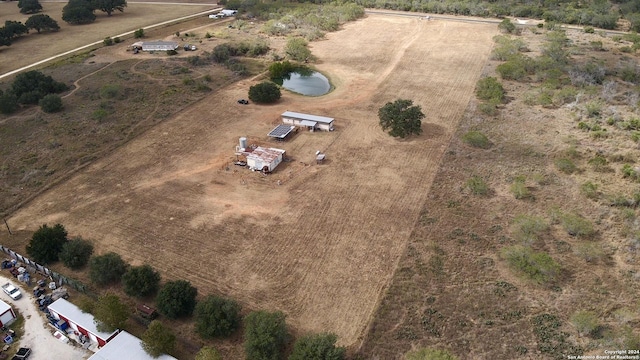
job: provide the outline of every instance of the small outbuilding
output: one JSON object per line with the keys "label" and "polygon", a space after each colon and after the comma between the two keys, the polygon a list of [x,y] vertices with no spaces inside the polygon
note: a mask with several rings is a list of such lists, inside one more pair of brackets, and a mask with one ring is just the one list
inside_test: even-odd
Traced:
{"label": "small outbuilding", "polygon": [[85,337],[93,344],[95,344],[99,347],[103,346],[118,334],[117,330],[111,333],[107,332],[98,331],[93,315],[84,312],[73,304],[62,298],[61,298],[48,305],[49,312],[55,319],[66,321],[77,337],[81,339]]}
{"label": "small outbuilding", "polygon": [[264,148],[259,146],[244,153],[247,165],[251,170],[258,171],[262,171],[266,173],[272,172],[284,159],[285,150],[274,148]]}
{"label": "small outbuilding", "polygon": [[144,51],[160,51],[177,50],[179,46],[177,42],[171,41],[146,41],[141,43],[141,49]]}
{"label": "small outbuilding", "polygon": [[14,322],[17,317],[14,311],[10,305],[1,300],[0,301],[0,327],[8,326],[9,325]]}
{"label": "small outbuilding", "polygon": [[294,112],[291,111],[287,111],[281,114],[283,123],[305,128],[311,131],[319,130],[328,131],[334,131],[334,118],[307,114]]}

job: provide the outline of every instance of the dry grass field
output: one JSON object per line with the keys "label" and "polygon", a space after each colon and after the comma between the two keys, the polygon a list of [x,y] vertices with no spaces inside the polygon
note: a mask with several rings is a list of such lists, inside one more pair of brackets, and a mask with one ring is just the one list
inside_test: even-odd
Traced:
{"label": "dry grass field", "polygon": [[[61,28],[58,32],[37,34],[34,30],[14,41],[10,47],[0,47],[0,75],[5,73],[64,52],[98,41],[102,40],[106,37],[113,37],[131,31],[158,23],[212,9],[220,7],[214,4],[146,4],[138,2],[129,3],[123,12],[114,12],[110,18],[104,12],[96,12],[97,19],[94,23],[86,25],[70,25],[62,20],[62,9],[67,2],[42,2],[43,8],[42,14],[46,14],[55,20]],[[30,15],[21,14],[15,1],[1,1],[0,6],[0,23],[4,24],[6,20],[25,22]],[[204,14],[200,22],[211,22]],[[134,37],[130,35],[122,39]]]}
{"label": "dry grass field", "polygon": [[[132,264],[148,263],[160,270],[165,279],[188,279],[199,289],[199,294],[223,294],[239,300],[248,309],[283,310],[297,332],[328,331],[338,334],[340,344],[358,346],[396,267],[426,201],[444,152],[464,113],[493,44],[491,39],[497,32],[495,25],[472,24],[370,15],[311,45],[313,54],[321,60],[316,67],[330,78],[336,90],[322,97],[312,98],[286,93],[278,104],[265,106],[235,104],[256,80],[244,80],[211,94],[163,122],[22,207],[8,219],[15,230],[33,230],[43,223],[61,222],[72,233],[94,240],[98,254],[114,250]],[[398,98],[410,98],[425,112],[424,135],[406,140],[395,140],[379,130],[377,108]],[[250,143],[283,147],[291,158],[268,177],[233,166],[234,148],[240,136],[248,136]],[[299,133],[284,143],[270,143],[265,134],[279,122],[279,114],[286,110],[336,117],[336,131],[328,133]],[[325,151],[329,160],[323,165],[314,164],[315,150]]]}

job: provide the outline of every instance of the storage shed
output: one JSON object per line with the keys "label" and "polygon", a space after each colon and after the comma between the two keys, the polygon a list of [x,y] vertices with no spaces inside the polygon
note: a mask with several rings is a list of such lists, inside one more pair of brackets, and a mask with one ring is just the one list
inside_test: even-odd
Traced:
{"label": "storage shed", "polygon": [[273,148],[264,148],[259,146],[249,152],[245,153],[247,165],[251,170],[267,172],[271,172],[283,161],[285,150]]}
{"label": "storage shed", "polygon": [[306,128],[311,131],[319,130],[330,131],[334,131],[334,118],[325,117],[321,116],[300,113],[289,111],[287,111],[281,114],[283,123]]}
{"label": "storage shed", "polygon": [[118,335],[113,338],[110,342],[103,347],[87,360],[155,360],[177,360],[173,357],[165,354],[163,354],[155,358],[150,355],[143,349],[140,339],[125,331],[121,331]]}
{"label": "storage shed", "polygon": [[71,329],[87,337],[93,343],[101,347],[103,346],[118,334],[117,330],[111,333],[98,331],[92,314],[85,313],[73,304],[62,298],[60,298],[48,306],[49,311],[54,318],[60,320],[65,320]]}
{"label": "storage shed", "polygon": [[10,305],[1,300],[0,301],[0,327],[8,326],[9,325],[14,322],[17,317],[15,313]]}
{"label": "storage shed", "polygon": [[141,47],[143,51],[158,51],[177,50],[178,48],[178,43],[173,41],[145,41],[147,42],[142,42],[142,43]]}

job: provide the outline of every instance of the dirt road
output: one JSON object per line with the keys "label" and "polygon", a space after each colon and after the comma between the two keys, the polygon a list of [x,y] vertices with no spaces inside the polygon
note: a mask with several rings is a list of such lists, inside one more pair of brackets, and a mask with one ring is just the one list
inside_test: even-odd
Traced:
{"label": "dirt road", "polygon": [[[31,360],[46,360],[50,359],[81,360],[88,359],[92,354],[81,348],[63,343],[55,338],[52,334],[54,330],[47,323],[43,315],[35,306],[35,299],[32,295],[21,289],[23,296],[21,299],[15,301],[3,292],[0,292],[0,299],[10,305],[21,314],[25,318],[24,335],[18,342],[11,345],[14,350],[20,347],[28,347],[32,349]],[[0,282],[3,284],[8,281],[16,285],[13,280],[0,275]]]}

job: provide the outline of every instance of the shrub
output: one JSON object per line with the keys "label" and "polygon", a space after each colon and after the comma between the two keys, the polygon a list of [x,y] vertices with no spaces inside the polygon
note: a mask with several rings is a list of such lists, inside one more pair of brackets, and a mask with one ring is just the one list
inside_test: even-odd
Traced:
{"label": "shrub", "polygon": [[500,76],[504,79],[518,81],[524,79],[527,75],[527,70],[524,58],[523,56],[514,56],[505,62],[497,66],[496,70]]}
{"label": "shrub", "polygon": [[505,94],[504,89],[498,80],[494,77],[486,77],[479,80],[476,86],[476,96],[480,99],[486,101],[491,101],[501,103],[504,99]]}
{"label": "shrub", "polygon": [[598,320],[596,314],[590,311],[577,311],[571,316],[570,321],[574,327],[575,327],[579,334],[584,335],[590,334],[595,331],[598,327]]}
{"label": "shrub", "polygon": [[576,255],[584,260],[589,263],[595,263],[604,257],[604,253],[600,245],[596,243],[587,242],[585,243],[577,244],[574,251]]}
{"label": "shrub", "polygon": [[526,245],[531,245],[537,242],[542,235],[549,229],[549,225],[545,219],[539,216],[527,215],[519,215],[514,219],[513,228],[513,235],[515,239]]}
{"label": "shrub", "polygon": [[106,37],[103,41],[103,42],[105,46],[109,46],[113,45],[113,39],[110,37]]}
{"label": "shrub", "polygon": [[65,266],[71,269],[79,269],[83,267],[88,263],[89,259],[93,252],[93,245],[89,242],[79,237],[69,241],[63,245],[62,249],[59,255],[59,257]]}
{"label": "shrub", "polygon": [[122,42],[122,39],[120,37],[117,37],[113,38],[114,43],[116,43],[117,44]]}
{"label": "shrub", "polygon": [[555,281],[561,272],[561,266],[546,253],[542,252],[533,252],[530,248],[519,245],[508,247],[502,249],[501,255],[513,269],[524,275],[528,278],[538,283],[549,283]]}
{"label": "shrub", "polygon": [[127,270],[128,265],[124,261],[118,253],[110,252],[103,255],[97,256],[92,258],[89,264],[89,276],[92,282],[98,285],[102,286],[118,282]]}
{"label": "shrub", "polygon": [[590,199],[597,199],[598,197],[598,185],[591,182],[592,181],[587,181],[580,186],[580,190],[583,195]]}
{"label": "shrub", "polygon": [[285,46],[285,53],[292,59],[298,61],[304,61],[308,60],[311,56],[311,51],[307,47],[307,42],[305,39],[298,37],[294,37],[287,40],[287,44]]}
{"label": "shrub", "polygon": [[513,182],[510,189],[512,193],[516,199],[529,199],[533,197],[530,191],[526,185],[526,179],[523,177],[516,177]]}
{"label": "shrub", "polygon": [[205,38],[209,39],[213,37],[208,31],[205,35]]}
{"label": "shrub", "polygon": [[293,350],[288,360],[341,360],[345,359],[346,348],[342,347],[336,347],[337,336],[333,334],[317,334],[304,336],[297,340],[294,345]]}
{"label": "shrub", "polygon": [[512,33],[516,30],[516,26],[512,23],[510,19],[506,18],[502,20],[498,26],[498,29],[506,33]]}
{"label": "shrub", "polygon": [[195,310],[196,326],[196,332],[204,339],[219,337],[225,337],[229,336],[239,328],[241,320],[240,312],[241,308],[239,304],[232,300],[214,296],[208,296],[203,300],[197,303]]}
{"label": "shrub", "polygon": [[584,26],[584,32],[587,33],[591,34],[595,33],[595,29],[594,28],[590,26],[586,26],[585,28]]}
{"label": "shrub", "polygon": [[113,99],[119,96],[121,92],[121,86],[117,84],[104,84],[100,89],[100,97],[104,99]]}
{"label": "shrub", "polygon": [[408,352],[405,356],[405,360],[458,360],[458,357],[454,356],[449,352],[445,350],[425,348],[420,349]]}
{"label": "shrub", "polygon": [[482,133],[478,131],[469,131],[463,135],[462,140],[469,145],[477,148],[488,149],[491,145],[489,139]]}
{"label": "shrub", "polygon": [[608,165],[608,161],[604,156],[600,155],[597,155],[590,159],[589,158],[588,164],[592,166],[594,171],[599,172],[610,172],[614,170]]}
{"label": "shrub", "polygon": [[63,109],[63,103],[61,97],[55,94],[48,94],[38,101],[39,105],[44,112],[49,113],[57,112]]}
{"label": "shrub", "polygon": [[554,162],[556,167],[562,172],[566,174],[572,174],[577,171],[577,168],[575,164],[570,159],[566,158],[562,158],[558,159]]}
{"label": "shrub", "polygon": [[134,32],[134,38],[143,38],[145,34],[144,33],[144,29],[141,28],[135,31]]}
{"label": "shrub", "polygon": [[249,99],[256,103],[273,103],[280,99],[281,95],[281,92],[279,88],[275,83],[271,82],[263,82],[256,85],[250,87],[248,97],[249,95]]}
{"label": "shrub", "polygon": [[5,114],[10,114],[14,112],[18,109],[18,99],[14,93],[8,91],[4,93],[0,91],[0,113]]}
{"label": "shrub", "polygon": [[169,56],[177,55],[178,54],[176,50],[166,50],[166,54]]}
{"label": "shrub", "polygon": [[563,213],[560,217],[560,221],[562,226],[569,235],[579,237],[589,237],[595,234],[595,231],[591,222],[588,220],[576,214],[567,213]]}
{"label": "shrub", "polygon": [[296,65],[288,61],[281,62],[276,62],[272,63],[269,67],[269,76],[272,80],[284,78],[288,78],[289,74],[296,70]]}
{"label": "shrub", "polygon": [[488,194],[489,192],[489,188],[485,180],[483,179],[479,176],[474,175],[467,181],[466,185],[470,190],[472,194],[477,195],[481,195],[483,196]]}

